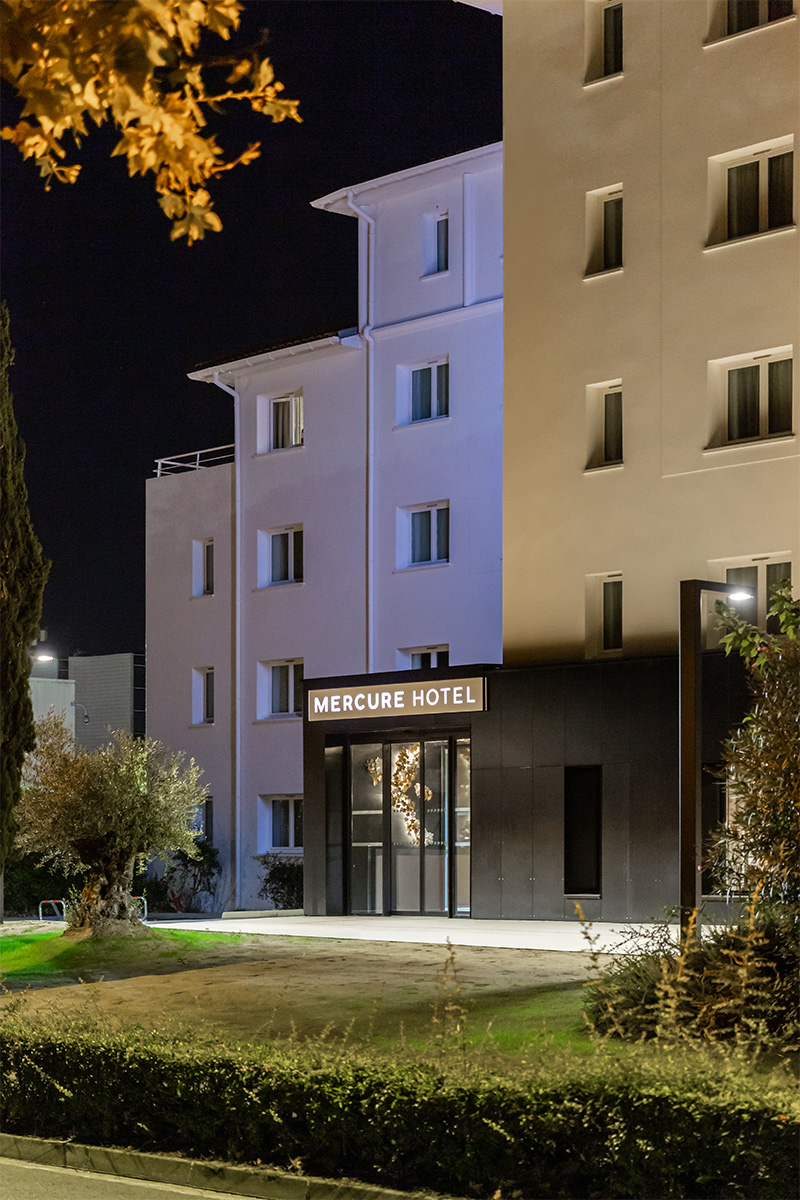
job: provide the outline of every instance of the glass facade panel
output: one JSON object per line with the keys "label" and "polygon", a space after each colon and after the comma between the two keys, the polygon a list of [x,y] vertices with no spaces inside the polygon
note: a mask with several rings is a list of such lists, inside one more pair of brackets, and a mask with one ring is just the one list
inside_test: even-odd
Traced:
{"label": "glass facade panel", "polygon": [[419,912],[421,908],[420,881],[420,845],[422,833],[422,813],[420,775],[420,743],[392,744],[390,757],[391,853],[391,890],[390,907],[392,911]]}
{"label": "glass facade panel", "polygon": [[449,755],[448,741],[426,741],[424,745],[423,804],[423,822],[424,836],[422,842],[424,889],[423,906],[426,913],[446,914],[448,910],[447,886],[448,876],[449,840]]}
{"label": "glass facade panel", "polygon": [[469,915],[471,908],[471,772],[470,768],[471,750],[469,738],[459,738],[456,742],[455,767],[455,814],[454,910],[456,914]]}
{"label": "glass facade panel", "polygon": [[351,834],[350,909],[352,913],[381,913],[383,909],[383,748],[381,744],[370,744],[351,747]]}

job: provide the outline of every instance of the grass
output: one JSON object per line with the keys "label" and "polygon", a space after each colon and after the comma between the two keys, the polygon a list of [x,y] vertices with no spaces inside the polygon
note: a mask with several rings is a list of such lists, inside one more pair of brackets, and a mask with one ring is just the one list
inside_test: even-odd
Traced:
{"label": "grass", "polygon": [[[504,988],[463,986],[454,978],[435,980],[432,973],[429,985],[386,985],[377,974],[369,987],[355,986],[342,992],[341,979],[322,973],[310,983],[297,984],[290,970],[271,986],[267,978],[263,986],[263,1007],[229,1004],[224,1013],[213,1001],[214,985],[204,977],[192,977],[193,968],[215,967],[214,947],[240,947],[235,959],[246,965],[255,939],[247,935],[181,930],[151,930],[146,938],[69,939],[61,936],[61,929],[4,935],[0,941],[2,975],[5,989],[16,992],[110,979],[133,979],[138,976],[181,974],[181,986],[203,1024],[232,1043],[267,1038],[341,1040],[391,1059],[404,1050],[419,1055],[457,1047],[509,1064],[522,1062],[528,1052],[538,1047],[588,1054],[593,1047],[582,1014],[584,990],[581,982]],[[188,1007],[174,1009],[173,1019],[180,1023],[194,1020]],[[281,943],[307,944],[308,938],[280,938]],[[130,1006],[120,1003],[115,1010],[130,1019]],[[332,940],[327,945],[334,950],[343,943]],[[451,951],[452,965],[457,964],[457,953]],[[246,978],[237,986],[248,987]]]}

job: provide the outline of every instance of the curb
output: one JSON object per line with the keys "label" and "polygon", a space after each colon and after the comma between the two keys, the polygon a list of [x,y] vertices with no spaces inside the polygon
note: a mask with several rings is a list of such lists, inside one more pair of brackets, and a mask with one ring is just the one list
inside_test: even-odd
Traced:
{"label": "curb", "polygon": [[52,1140],[0,1132],[0,1158],[4,1158],[149,1182],[193,1187],[262,1200],[460,1200],[438,1194],[416,1192],[412,1193],[378,1187],[354,1181],[343,1182],[292,1174],[276,1168],[232,1165],[216,1161],[201,1161],[162,1154],[94,1146],[63,1140]]}

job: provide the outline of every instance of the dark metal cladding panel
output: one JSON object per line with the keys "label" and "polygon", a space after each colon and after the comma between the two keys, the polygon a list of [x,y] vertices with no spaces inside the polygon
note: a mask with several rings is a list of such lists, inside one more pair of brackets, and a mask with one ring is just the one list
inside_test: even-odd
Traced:
{"label": "dark metal cladding panel", "polygon": [[344,757],[347,752],[344,747],[330,747],[325,752],[327,849],[326,868],[326,912],[330,915],[339,915],[345,913],[345,886],[344,875],[346,858],[344,847],[344,824],[347,805],[345,795],[345,762]]}
{"label": "dark metal cladding panel", "polygon": [[631,870],[630,903],[633,920],[662,920],[666,909],[678,904],[678,854],[677,757],[666,760],[655,759],[646,764],[632,766],[630,780],[630,852]]}
{"label": "dark metal cladding panel", "polygon": [[532,766],[563,764],[565,757],[565,671],[561,669],[549,669],[535,672],[531,679],[533,751]]}
{"label": "dark metal cladding panel", "polygon": [[601,754],[597,761],[605,763],[628,761],[631,753],[631,729],[633,716],[639,706],[638,685],[642,677],[635,664],[624,662],[602,664]]}
{"label": "dark metal cladding panel", "polygon": [[506,675],[503,679],[501,692],[502,698],[502,745],[501,750],[503,767],[530,767],[533,747],[532,710],[532,681],[528,673],[514,672]]}
{"label": "dark metal cladding panel", "polygon": [[603,766],[602,781],[602,834],[601,869],[602,920],[632,920],[629,895],[630,877],[630,840],[629,831],[630,767],[628,763],[611,763]]}
{"label": "dark metal cladding panel", "polygon": [[501,914],[503,918],[530,919],[533,914],[533,773],[531,769],[514,769],[504,768],[502,772],[502,791]]}
{"label": "dark metal cladding panel", "polygon": [[571,765],[588,765],[602,762],[602,721],[603,683],[602,664],[587,664],[582,669],[565,672],[565,722],[566,728],[565,763]]}
{"label": "dark metal cladding panel", "polygon": [[472,875],[471,916],[479,918],[499,918],[501,914],[502,839],[501,834],[501,768],[476,769],[473,765],[472,776]]}
{"label": "dark metal cladding panel", "polygon": [[563,765],[533,768],[533,917],[537,919],[561,919],[564,915],[563,872],[564,844],[563,826],[564,784]]}
{"label": "dark metal cladding panel", "polygon": [[719,761],[720,745],[741,722],[742,716],[750,706],[746,671],[739,655],[725,656],[722,652],[704,655],[702,667],[702,752],[703,762]]}
{"label": "dark metal cladding panel", "polygon": [[304,730],[304,906],[304,911],[310,915],[325,915],[327,911],[326,902],[326,812],[324,746],[324,735],[308,726]]}

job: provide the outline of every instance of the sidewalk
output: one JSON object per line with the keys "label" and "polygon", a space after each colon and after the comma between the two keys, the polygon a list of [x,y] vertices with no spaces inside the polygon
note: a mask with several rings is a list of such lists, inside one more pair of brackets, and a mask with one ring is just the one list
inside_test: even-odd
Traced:
{"label": "sidewalk", "polygon": [[[442,945],[449,939],[454,946],[490,947],[587,952],[591,946],[579,922],[495,920],[407,916],[375,917],[353,916],[321,917],[276,914],[266,917],[229,913],[222,917],[210,915],[207,919],[192,917],[191,930],[312,938],[344,939]],[[654,926],[646,924],[596,922],[587,928],[596,950],[606,952],[617,946],[622,939],[635,932],[643,933]],[[158,920],[147,923],[158,928],[186,928],[185,920]]]}

